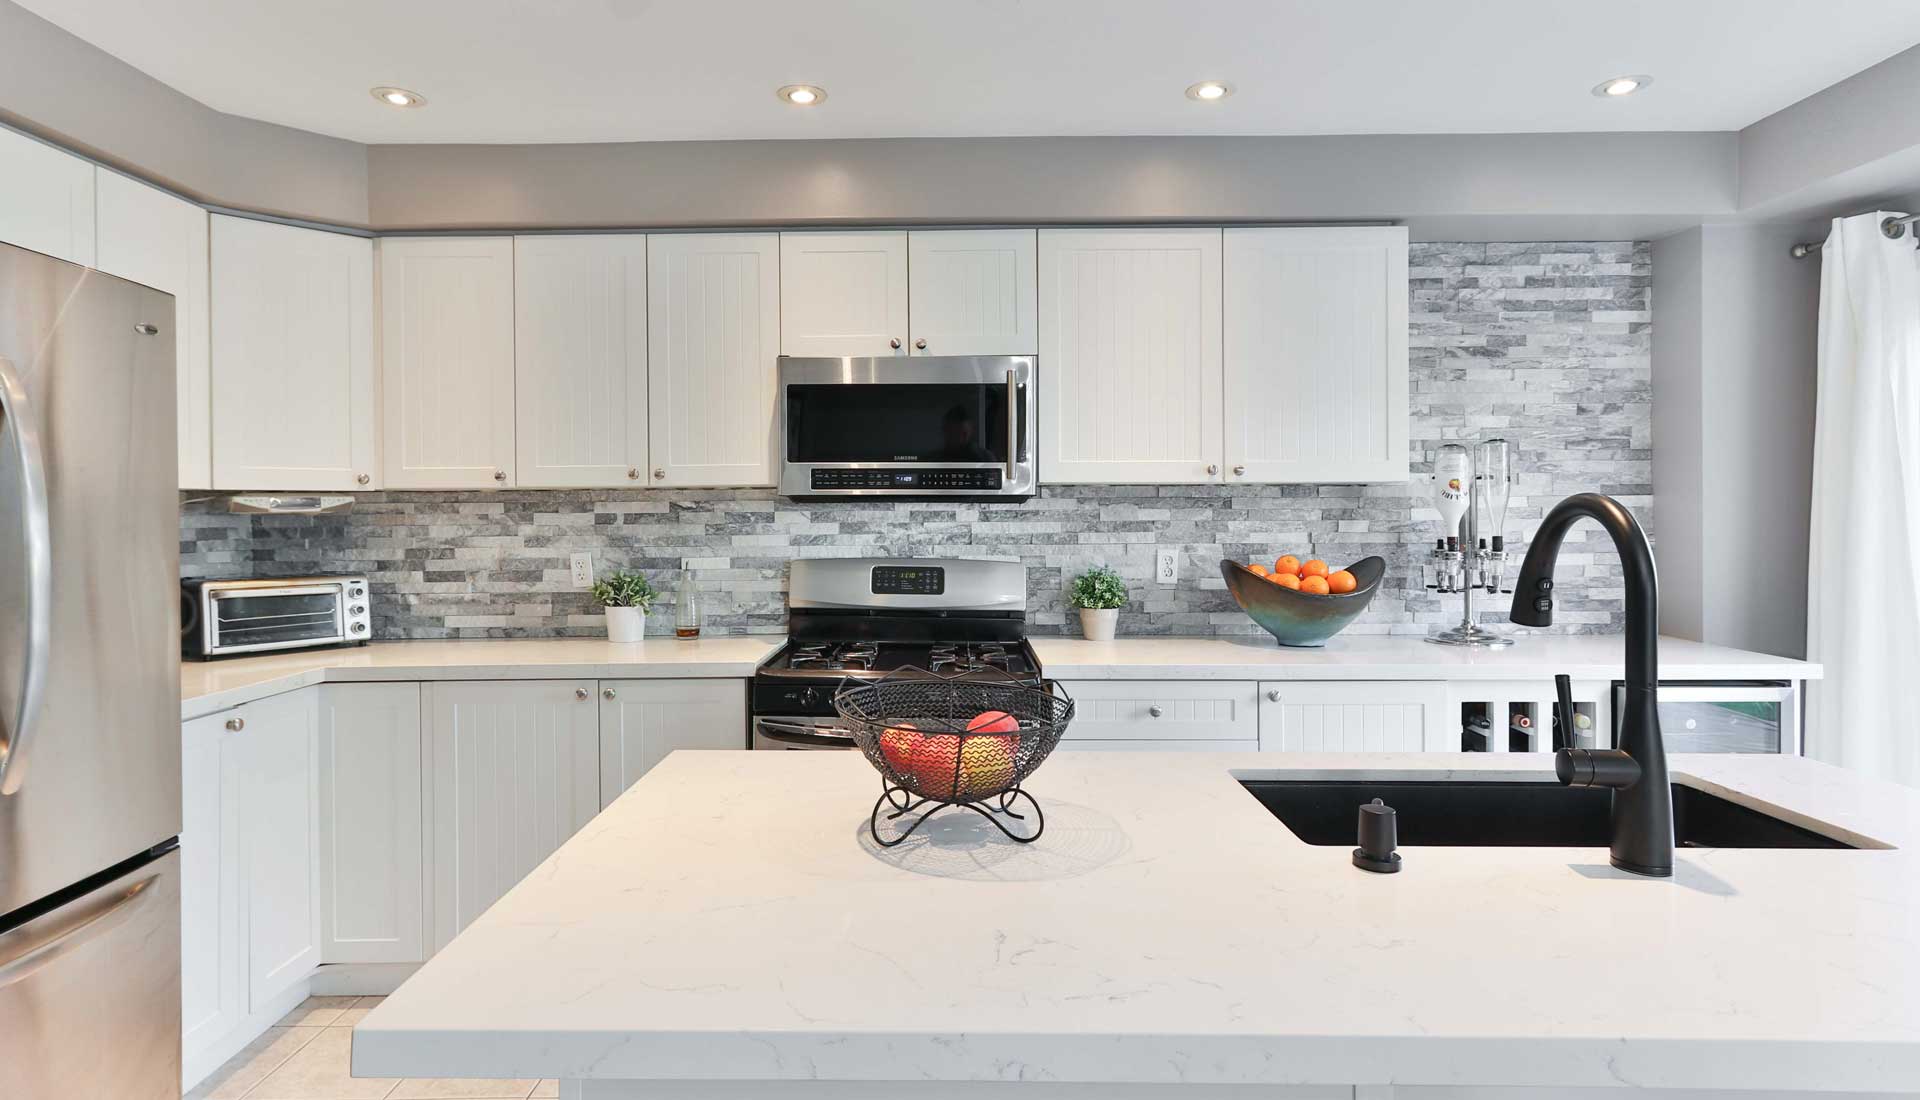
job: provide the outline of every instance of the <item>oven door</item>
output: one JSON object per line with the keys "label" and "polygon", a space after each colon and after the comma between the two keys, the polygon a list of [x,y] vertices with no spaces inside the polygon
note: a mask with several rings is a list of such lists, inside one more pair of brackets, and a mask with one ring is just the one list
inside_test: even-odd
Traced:
{"label": "oven door", "polygon": [[342,583],[287,586],[270,585],[207,589],[205,596],[205,651],[209,655],[267,651],[340,642],[346,638],[345,602]]}
{"label": "oven door", "polygon": [[845,727],[835,718],[755,716],[750,747],[755,750],[823,750],[850,749],[856,747]]}
{"label": "oven door", "polygon": [[789,496],[832,496],[1025,497],[1035,492],[1034,431],[1037,418],[1034,396],[1035,359],[1030,356],[953,357],[781,358],[779,366],[782,443],[781,494]]}

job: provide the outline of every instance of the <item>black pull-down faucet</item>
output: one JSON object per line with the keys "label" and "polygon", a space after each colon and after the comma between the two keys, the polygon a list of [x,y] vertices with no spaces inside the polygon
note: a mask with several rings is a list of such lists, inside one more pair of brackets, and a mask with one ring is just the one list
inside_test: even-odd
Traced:
{"label": "black pull-down faucet", "polygon": [[1610,861],[1617,869],[1662,878],[1672,874],[1674,837],[1670,785],[1657,709],[1657,578],[1652,553],[1642,528],[1624,506],[1609,496],[1588,493],[1567,497],[1548,513],[1529,547],[1514,588],[1511,621],[1524,626],[1546,626],[1552,624],[1552,571],[1565,533],[1579,518],[1595,519],[1611,538],[1623,565],[1625,589],[1625,687],[1617,750],[1562,748],[1556,753],[1555,766],[1560,783],[1571,786],[1603,787],[1612,789]]}

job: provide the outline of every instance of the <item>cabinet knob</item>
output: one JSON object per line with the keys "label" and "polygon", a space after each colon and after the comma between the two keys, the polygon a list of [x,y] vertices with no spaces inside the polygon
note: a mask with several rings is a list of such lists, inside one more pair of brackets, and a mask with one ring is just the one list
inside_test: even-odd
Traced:
{"label": "cabinet knob", "polygon": [[924,350],[928,347],[927,342],[924,338],[916,339],[914,347],[918,350]]}
{"label": "cabinet knob", "polygon": [[898,350],[902,345],[902,341],[898,338],[894,338],[889,341],[890,348]]}
{"label": "cabinet knob", "polygon": [[653,476],[655,480],[664,480],[666,475],[664,468],[656,467],[653,471]]}
{"label": "cabinet knob", "polygon": [[134,324],[134,330],[141,335],[155,335],[160,331],[154,324],[142,322]]}
{"label": "cabinet knob", "polygon": [[1162,717],[1164,713],[1163,708],[1158,705],[1153,705],[1149,707],[1148,713],[1151,717],[1158,718]]}
{"label": "cabinet knob", "polygon": [[1209,475],[1216,475],[1218,471],[1218,466],[1214,464],[1210,464],[1206,466],[1206,473]]}
{"label": "cabinet knob", "polygon": [[637,480],[640,475],[638,468],[630,468],[627,472],[627,477],[631,480]]}
{"label": "cabinet knob", "polygon": [[226,721],[225,727],[228,731],[237,732],[244,730],[245,726],[245,722],[243,718],[235,717]]}
{"label": "cabinet knob", "polygon": [[370,475],[363,473],[356,476],[356,483],[363,486],[370,484]]}
{"label": "cabinet knob", "polygon": [[493,479],[497,482],[504,482],[507,476],[504,470],[496,469],[493,474]]}
{"label": "cabinet knob", "polygon": [[1243,465],[1237,465],[1233,467],[1232,471],[1235,476],[1244,476],[1247,468]]}
{"label": "cabinet knob", "polygon": [[575,692],[576,699],[580,701],[584,701],[588,699],[590,694],[588,690],[584,688],[577,688]]}
{"label": "cabinet knob", "polygon": [[1271,689],[1265,694],[1268,700],[1276,703],[1280,701],[1281,693],[1278,689]]}
{"label": "cabinet knob", "polygon": [[609,687],[602,690],[603,698],[610,701],[615,700],[617,697],[615,689]]}

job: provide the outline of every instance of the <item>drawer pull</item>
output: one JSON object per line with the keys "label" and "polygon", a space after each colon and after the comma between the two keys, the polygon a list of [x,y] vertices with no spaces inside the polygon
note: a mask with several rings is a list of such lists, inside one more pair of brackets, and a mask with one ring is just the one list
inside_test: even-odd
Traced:
{"label": "drawer pull", "polygon": [[1154,718],[1159,718],[1163,716],[1164,712],[1162,707],[1158,705],[1151,705],[1148,711],[1149,715]]}
{"label": "drawer pull", "polygon": [[1276,702],[1280,702],[1281,694],[1278,689],[1271,689],[1266,693],[1269,701]]}

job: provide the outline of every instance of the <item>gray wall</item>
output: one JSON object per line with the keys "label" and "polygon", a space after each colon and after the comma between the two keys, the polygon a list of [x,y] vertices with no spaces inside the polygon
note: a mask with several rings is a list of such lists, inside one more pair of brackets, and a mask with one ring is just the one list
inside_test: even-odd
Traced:
{"label": "gray wall", "polygon": [[1824,237],[1822,227],[1802,225],[1707,226],[1654,243],[1654,258],[1661,271],[1658,335],[1654,341],[1655,439],[1654,481],[1663,511],[1657,558],[1661,569],[1663,628],[1679,636],[1797,657],[1805,650],[1805,595],[1808,546],[1820,260],[1790,258],[1791,243]]}
{"label": "gray wall", "polygon": [[[1266,560],[1289,551],[1345,564],[1377,552],[1390,561],[1390,582],[1354,633],[1417,633],[1458,618],[1460,603],[1425,592],[1418,578],[1421,555],[1439,532],[1426,471],[1438,443],[1503,434],[1517,446],[1518,481],[1508,531],[1523,536],[1550,505],[1573,491],[1597,490],[1621,496],[1650,524],[1649,253],[1644,243],[1416,244],[1411,259],[1412,480],[1400,485],[1052,487],[1032,503],[996,505],[793,503],[764,490],[363,494],[352,513],[318,518],[232,516],[219,499],[186,504],[182,517],[182,566],[187,575],[363,570],[373,578],[378,631],[384,636],[594,635],[604,629],[586,594],[567,587],[567,553],[585,548],[603,565],[640,567],[671,591],[686,559],[707,593],[710,630],[781,630],[787,563],[798,556],[1010,556],[1028,564],[1037,631],[1073,632],[1062,588],[1072,573],[1108,562],[1128,577],[1135,598],[1121,625],[1130,633],[1250,633],[1254,628],[1228,598],[1216,569],[1220,557]],[[1616,558],[1597,529],[1582,525],[1560,555],[1560,631],[1616,631],[1623,612]],[[1184,557],[1178,586],[1150,584],[1155,547],[1177,547]],[[1505,606],[1491,600],[1484,618],[1504,622]],[[670,629],[670,617],[659,615],[651,628]]]}

